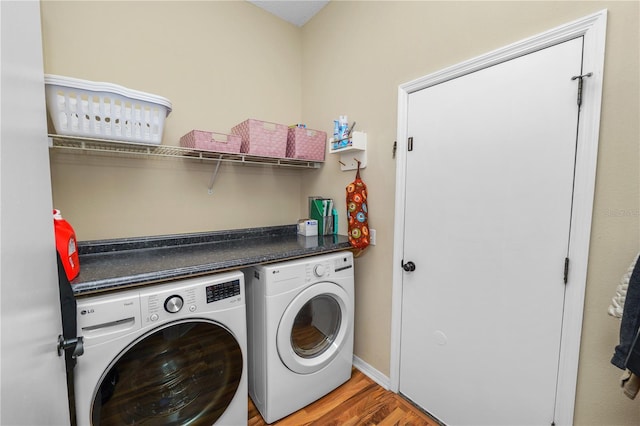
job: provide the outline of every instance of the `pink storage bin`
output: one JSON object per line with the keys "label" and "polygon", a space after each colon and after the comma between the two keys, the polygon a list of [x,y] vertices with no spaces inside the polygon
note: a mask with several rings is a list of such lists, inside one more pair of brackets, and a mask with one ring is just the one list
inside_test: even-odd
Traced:
{"label": "pink storage bin", "polygon": [[240,152],[258,156],[284,158],[286,157],[287,139],[287,126],[280,124],[251,119],[249,119],[231,128],[232,133],[238,135],[242,138],[241,148]]}
{"label": "pink storage bin", "polygon": [[315,161],[324,161],[326,148],[326,132],[303,128],[296,127],[288,129],[286,157],[291,158]]}
{"label": "pink storage bin", "polygon": [[205,131],[193,130],[180,138],[180,146],[207,151],[222,152],[239,153],[241,145],[241,137],[237,135],[230,135]]}

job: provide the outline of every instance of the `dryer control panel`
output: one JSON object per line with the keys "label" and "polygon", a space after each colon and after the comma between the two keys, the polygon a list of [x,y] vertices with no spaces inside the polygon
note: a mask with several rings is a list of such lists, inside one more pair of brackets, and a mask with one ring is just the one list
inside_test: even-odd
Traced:
{"label": "dryer control panel", "polygon": [[334,256],[330,258],[307,264],[307,276],[308,280],[311,276],[318,278],[326,277],[328,278],[345,272],[342,271],[348,271],[347,273],[353,273],[349,270],[353,268],[353,257],[350,255],[345,255],[343,256]]}
{"label": "dryer control panel", "polygon": [[334,253],[312,256],[294,260],[266,265],[253,266],[251,272],[254,292],[257,287],[256,281],[264,291],[264,296],[268,297],[292,291],[298,288],[304,287],[317,282],[326,281],[340,282],[340,285],[351,286],[354,278],[354,261],[352,253],[348,251],[343,251]]}
{"label": "dryer control panel", "polygon": [[334,272],[338,273],[342,271],[347,271],[353,268],[353,258],[351,254],[339,257],[333,259],[333,266]]}

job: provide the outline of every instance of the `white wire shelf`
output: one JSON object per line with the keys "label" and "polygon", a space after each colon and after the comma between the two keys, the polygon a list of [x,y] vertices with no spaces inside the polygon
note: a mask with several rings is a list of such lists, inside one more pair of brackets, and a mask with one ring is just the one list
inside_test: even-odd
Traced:
{"label": "white wire shelf", "polygon": [[81,137],[49,134],[51,149],[105,154],[117,156],[133,156],[152,157],[181,158],[206,161],[234,163],[252,165],[268,165],[280,167],[302,168],[307,169],[320,167],[322,162],[285,158],[262,157],[238,153],[211,152],[176,146],[164,145],[156,145]]}

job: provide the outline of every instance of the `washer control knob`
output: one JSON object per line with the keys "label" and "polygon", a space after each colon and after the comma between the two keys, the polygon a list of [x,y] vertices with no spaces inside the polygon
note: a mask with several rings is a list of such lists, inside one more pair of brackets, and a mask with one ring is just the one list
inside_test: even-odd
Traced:
{"label": "washer control knob", "polygon": [[325,269],[324,265],[320,264],[319,264],[315,266],[313,270],[315,275],[318,277],[322,277],[325,273]]}
{"label": "washer control knob", "polygon": [[182,297],[178,295],[173,295],[166,299],[164,305],[166,311],[170,313],[175,313],[179,312],[182,308],[184,303]]}

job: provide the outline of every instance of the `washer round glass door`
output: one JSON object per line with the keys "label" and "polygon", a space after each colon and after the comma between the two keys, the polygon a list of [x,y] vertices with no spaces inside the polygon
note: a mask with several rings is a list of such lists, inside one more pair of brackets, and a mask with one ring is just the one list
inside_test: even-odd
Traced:
{"label": "washer round glass door", "polygon": [[284,311],[277,332],[277,346],[279,355],[283,363],[292,371],[302,374],[308,374],[320,370],[332,361],[340,351],[344,344],[352,326],[349,320],[348,312],[351,302],[346,292],[336,284],[328,282],[323,282],[312,285],[297,295]]}
{"label": "washer round glass door", "polygon": [[228,329],[213,321],[189,319],[168,324],[138,339],[126,348],[111,364],[103,375],[93,399],[91,416],[93,425],[212,425],[223,414],[235,395],[241,380],[243,369],[243,353],[236,339]]}

